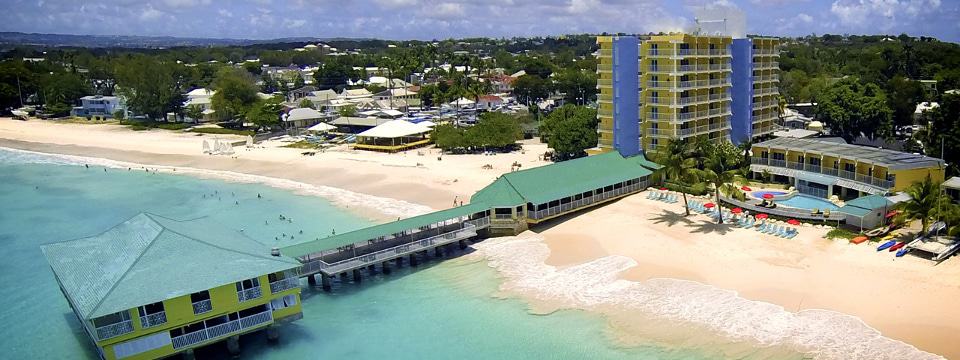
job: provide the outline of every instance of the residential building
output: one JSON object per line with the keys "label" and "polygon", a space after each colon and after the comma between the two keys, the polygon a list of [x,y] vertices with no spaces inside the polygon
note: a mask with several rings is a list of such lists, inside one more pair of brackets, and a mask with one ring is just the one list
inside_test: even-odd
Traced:
{"label": "residential building", "polygon": [[191,106],[196,106],[201,109],[202,117],[199,119],[185,118],[186,121],[191,122],[202,122],[214,120],[215,112],[212,108],[212,97],[217,91],[203,88],[198,88],[193,90],[192,90],[185,94],[187,100],[183,104],[184,109],[185,109]]}
{"label": "residential building", "polygon": [[598,147],[593,153],[617,150],[627,157],[640,151],[655,152],[674,138],[704,138],[714,141],[732,141],[739,143],[772,133],[777,119],[778,40],[765,38],[736,39],[725,35],[669,34],[646,36],[641,39],[633,36],[601,36],[597,38],[599,46],[598,73]]}
{"label": "residential building", "polygon": [[44,245],[42,249],[64,296],[80,322],[83,331],[95,345],[103,359],[153,359],[191,351],[195,348],[226,339],[229,346],[237,346],[238,335],[269,327],[268,338],[277,335],[274,324],[301,319],[300,286],[297,274],[300,263],[266,247],[240,232],[225,229],[205,219],[179,221],[152,214],[140,214],[106,231],[91,237]]}
{"label": "residential building", "polygon": [[841,199],[851,199],[870,194],[882,194],[902,191],[912,184],[929,176],[936,181],[943,181],[945,173],[943,160],[922,155],[816,139],[776,138],[754,144],[752,148],[751,171],[754,177],[772,176],[774,181],[791,183],[800,193],[827,198],[837,195]]}
{"label": "residential building", "polygon": [[477,107],[480,109],[484,109],[489,110],[497,107],[502,105],[504,101],[501,97],[494,95],[483,95],[478,98]]}
{"label": "residential building", "polygon": [[379,101],[401,101],[407,106],[420,106],[420,99],[419,94],[404,87],[405,88],[397,88],[385,90],[377,93],[373,95],[373,99]]}
{"label": "residential building", "polygon": [[115,111],[120,110],[125,110],[122,98],[114,96],[106,96],[97,95],[93,96],[85,96],[80,98],[81,106],[72,108],[72,116],[85,117],[89,119],[101,119],[112,118]]}

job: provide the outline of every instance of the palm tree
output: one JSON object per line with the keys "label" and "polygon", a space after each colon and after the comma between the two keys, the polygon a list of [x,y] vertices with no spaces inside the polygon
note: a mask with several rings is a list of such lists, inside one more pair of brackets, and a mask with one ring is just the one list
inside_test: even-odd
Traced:
{"label": "palm tree", "polygon": [[690,210],[688,206],[687,193],[687,187],[696,181],[696,160],[691,155],[689,142],[685,139],[675,139],[670,140],[664,150],[656,153],[654,161],[663,166],[655,171],[654,176],[663,179],[669,179],[677,184],[682,194],[686,211],[686,215],[690,216]]}
{"label": "palm tree", "polygon": [[721,216],[718,217],[718,224],[723,224],[722,213],[722,207],[719,196],[721,192],[728,196],[733,196],[735,193],[740,191],[733,183],[747,183],[741,174],[740,169],[735,166],[739,159],[729,159],[720,151],[708,151],[707,157],[703,160],[704,166],[699,172],[700,177],[713,185],[716,199],[716,205]]}
{"label": "palm tree", "polygon": [[913,183],[904,191],[911,199],[898,204],[896,208],[901,211],[901,216],[910,220],[920,220],[922,225],[923,232],[927,230],[930,220],[934,219],[938,214],[947,213],[950,209],[951,200],[941,192],[940,182],[933,181],[929,175],[922,181]]}

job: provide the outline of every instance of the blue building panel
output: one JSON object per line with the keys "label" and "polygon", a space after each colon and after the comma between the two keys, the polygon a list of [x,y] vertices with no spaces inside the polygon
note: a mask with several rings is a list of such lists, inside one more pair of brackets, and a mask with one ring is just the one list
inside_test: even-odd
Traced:
{"label": "blue building panel", "polygon": [[639,123],[639,59],[638,55],[639,47],[639,42],[636,37],[628,36],[620,36],[613,39],[613,49],[612,53],[613,67],[612,71],[613,103],[613,124],[614,148],[624,157],[640,154]]}
{"label": "blue building panel", "polygon": [[753,81],[752,77],[753,69],[752,60],[753,52],[751,40],[746,38],[733,39],[731,48],[732,58],[732,76],[731,80],[732,88],[731,140],[735,145],[750,141],[753,135],[752,127]]}

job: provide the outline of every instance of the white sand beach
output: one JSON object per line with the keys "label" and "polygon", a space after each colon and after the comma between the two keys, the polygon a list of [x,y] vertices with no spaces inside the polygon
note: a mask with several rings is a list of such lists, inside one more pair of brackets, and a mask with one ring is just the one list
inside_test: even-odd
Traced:
{"label": "white sand beach", "polygon": [[[825,343],[829,349],[858,349],[856,344],[904,350],[900,340],[927,352],[960,359],[960,312],[955,305],[960,296],[960,260],[953,258],[939,265],[908,256],[896,260],[890,252],[877,253],[870,244],[855,245],[821,239],[826,230],[804,227],[797,238],[786,240],[748,230],[713,225],[703,215],[684,217],[681,204],[667,204],[636,195],[538,228],[514,238],[498,239],[477,244],[507,280],[503,289],[529,299],[534,307],[548,312],[551,307],[588,308],[604,312],[628,340],[631,336],[630,315],[638,300],[611,301],[626,293],[638,294],[635,286],[665,286],[659,278],[696,281],[691,285],[703,291],[701,314],[715,316],[720,323],[709,323],[691,313],[675,312],[671,314],[714,331],[726,325],[738,336],[755,339],[792,339],[788,346],[806,349]],[[406,201],[439,209],[452,207],[454,200],[468,202],[471,195],[519,162],[524,169],[549,163],[537,158],[548,149],[536,141],[524,142],[524,152],[494,155],[447,155],[438,160],[438,150],[429,148],[397,154],[370,153],[340,148],[310,156],[301,156],[302,149],[281,148],[275,141],[249,150],[237,146],[235,157],[202,155],[201,139],[212,139],[216,136],[157,130],[136,132],[116,125],[86,125],[0,119],[0,146],[42,152],[103,158],[134,163],[225,171],[272,177]],[[564,281],[581,279],[589,275],[592,280],[584,284],[607,290],[573,301],[558,301],[569,294],[580,296],[583,289],[563,290]],[[518,284],[513,276],[530,270],[543,271],[540,284]],[[860,326],[854,321],[812,308],[833,311],[860,317],[868,326]],[[891,352],[880,358],[902,358],[914,352]],[[755,320],[769,318],[772,324],[761,326]],[[878,338],[871,328],[894,340]],[[707,300],[723,298],[724,302],[711,305]],[[810,329],[821,329],[824,333],[815,337]],[[566,277],[550,274],[570,270]],[[243,140],[239,137],[218,136],[222,139]],[[519,239],[523,241],[508,246],[503,243]],[[526,256],[525,249],[541,255]]]}

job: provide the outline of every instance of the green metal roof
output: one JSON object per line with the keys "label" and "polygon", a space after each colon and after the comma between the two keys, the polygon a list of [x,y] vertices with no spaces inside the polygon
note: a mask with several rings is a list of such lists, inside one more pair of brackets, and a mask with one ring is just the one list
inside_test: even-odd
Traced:
{"label": "green metal roof", "polygon": [[296,268],[301,264],[293,258],[270,256],[270,248],[238,232],[228,229],[205,219],[178,221],[152,214],[140,214],[98,235],[80,239],[44,245],[42,251],[68,297],[72,300],[77,312],[86,320],[267,274]]}
{"label": "green metal roof", "polygon": [[869,195],[854,199],[845,203],[845,207],[848,206],[853,206],[865,209],[870,210],[878,209],[891,206],[893,203],[884,197],[880,195]]}
{"label": "green metal roof", "polygon": [[656,170],[661,169],[662,165],[656,163],[649,160],[648,160],[642,156],[639,155],[634,157],[639,164],[651,170]]}
{"label": "green metal roof", "polygon": [[873,211],[855,206],[846,205],[842,207],[837,211],[863,218],[865,216]]}
{"label": "green metal roof", "polygon": [[627,180],[652,175],[651,171],[642,165],[646,160],[641,156],[637,156],[625,158],[617,152],[612,151],[606,153],[504,174],[501,178],[506,179],[522,198],[531,203],[536,204],[544,203]]}
{"label": "green metal roof", "polygon": [[471,197],[471,203],[481,203],[489,205],[491,207],[510,207],[522,205],[526,203],[517,191],[505,177],[500,177],[492,183],[480,190]]}
{"label": "green metal roof", "polygon": [[469,215],[491,209],[489,205],[471,202],[470,204],[430,213],[361,229],[316,240],[288,246],[281,249],[282,253],[287,256],[298,257],[349,244],[366,241],[372,239],[444,221],[462,216]]}

